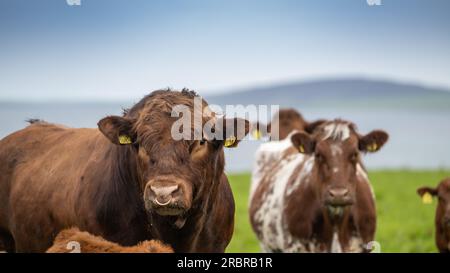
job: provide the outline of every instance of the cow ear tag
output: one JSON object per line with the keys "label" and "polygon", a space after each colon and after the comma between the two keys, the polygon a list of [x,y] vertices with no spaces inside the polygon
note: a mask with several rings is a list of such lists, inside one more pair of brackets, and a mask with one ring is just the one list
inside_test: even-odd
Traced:
{"label": "cow ear tag", "polygon": [[252,135],[254,139],[258,140],[261,139],[261,135],[262,135],[260,131],[261,130],[254,130]]}
{"label": "cow ear tag", "polygon": [[300,153],[305,153],[304,145],[300,145],[298,148]]}
{"label": "cow ear tag", "polygon": [[130,144],[132,143],[131,138],[129,136],[125,135],[120,135],[119,138],[119,143],[123,145]]}
{"label": "cow ear tag", "polygon": [[370,152],[374,152],[378,150],[378,145],[376,143],[372,143],[372,144],[367,145],[367,150]]}
{"label": "cow ear tag", "polygon": [[225,140],[224,143],[224,147],[228,147],[227,148],[231,147],[235,144],[236,140],[236,137],[235,136],[231,136]]}
{"label": "cow ear tag", "polygon": [[430,193],[426,192],[422,197],[422,203],[425,204],[432,204],[433,200],[432,195]]}

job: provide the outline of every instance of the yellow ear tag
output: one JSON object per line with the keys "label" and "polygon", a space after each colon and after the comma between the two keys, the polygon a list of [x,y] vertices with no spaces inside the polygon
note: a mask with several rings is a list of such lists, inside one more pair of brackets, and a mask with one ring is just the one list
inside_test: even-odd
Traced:
{"label": "yellow ear tag", "polygon": [[432,204],[433,200],[432,195],[430,193],[426,192],[422,197],[422,203],[425,204]]}
{"label": "yellow ear tag", "polygon": [[254,130],[252,135],[254,139],[258,140],[261,139],[261,135],[262,135],[260,131],[258,130]]}
{"label": "yellow ear tag", "polygon": [[379,146],[375,143],[371,143],[373,144],[369,144],[367,147],[367,149],[369,152],[373,152],[377,151],[378,147]]}
{"label": "yellow ear tag", "polygon": [[236,141],[236,137],[234,136],[232,136],[228,138],[224,141],[224,146],[228,148],[234,145]]}
{"label": "yellow ear tag", "polygon": [[129,136],[125,135],[120,135],[119,138],[119,143],[123,145],[130,144],[132,143],[131,138]]}
{"label": "yellow ear tag", "polygon": [[297,148],[299,148],[299,152],[302,153],[306,152],[305,151],[304,147],[305,146],[301,145]]}

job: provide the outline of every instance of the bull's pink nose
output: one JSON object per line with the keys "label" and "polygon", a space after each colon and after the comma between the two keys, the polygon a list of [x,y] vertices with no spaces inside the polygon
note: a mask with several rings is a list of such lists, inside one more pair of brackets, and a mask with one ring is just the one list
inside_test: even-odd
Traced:
{"label": "bull's pink nose", "polygon": [[150,187],[151,191],[154,196],[154,201],[157,205],[161,206],[165,206],[169,204],[171,201],[174,193],[179,189],[179,185],[175,185],[171,186],[152,186]]}
{"label": "bull's pink nose", "polygon": [[330,197],[335,198],[344,198],[348,196],[349,190],[345,188],[339,188],[337,189],[330,189],[329,192]]}

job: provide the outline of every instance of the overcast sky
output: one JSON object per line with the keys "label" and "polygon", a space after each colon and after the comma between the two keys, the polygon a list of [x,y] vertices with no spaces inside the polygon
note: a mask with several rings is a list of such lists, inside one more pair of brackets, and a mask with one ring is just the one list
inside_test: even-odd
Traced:
{"label": "overcast sky", "polygon": [[189,87],[204,94],[285,81],[318,79],[328,77],[361,76],[394,80],[450,88],[450,1],[381,0],[382,6],[369,6],[365,0],[313,0],[309,1],[291,0],[158,0],[147,1],[81,0],[81,6],[68,6],[65,0],[0,0],[0,100],[116,100],[138,98],[152,90],[169,86],[175,88]]}

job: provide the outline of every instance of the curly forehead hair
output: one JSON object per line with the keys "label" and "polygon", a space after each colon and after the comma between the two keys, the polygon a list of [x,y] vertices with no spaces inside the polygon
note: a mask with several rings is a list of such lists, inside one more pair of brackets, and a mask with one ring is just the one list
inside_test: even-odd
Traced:
{"label": "curly forehead hair", "polygon": [[[123,109],[123,116],[126,117],[135,118],[140,114],[138,113],[149,105],[158,106],[166,105],[167,106],[172,106],[175,104],[192,104],[192,100],[197,97],[200,97],[195,91],[184,88],[180,91],[173,90],[169,88],[163,89],[154,91],[144,97],[140,101],[130,108]],[[207,105],[205,101],[203,99],[203,103]]]}

